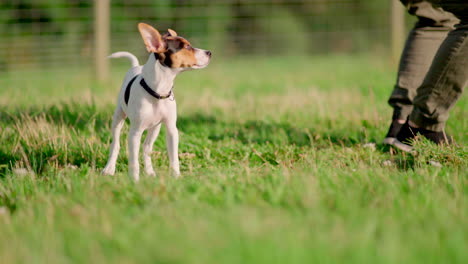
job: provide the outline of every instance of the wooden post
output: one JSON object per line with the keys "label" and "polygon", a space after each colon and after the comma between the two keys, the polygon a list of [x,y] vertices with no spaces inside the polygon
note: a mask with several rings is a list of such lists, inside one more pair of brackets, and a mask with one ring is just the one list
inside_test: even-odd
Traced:
{"label": "wooden post", "polygon": [[109,63],[107,58],[105,58],[109,55],[110,23],[110,0],[94,0],[94,50],[95,70],[96,78],[100,81],[106,81],[109,76]]}
{"label": "wooden post", "polygon": [[391,16],[390,20],[391,30],[391,51],[392,61],[397,62],[399,61],[399,58],[402,51],[405,40],[405,16],[404,18],[405,11],[403,6],[399,0],[391,0]]}

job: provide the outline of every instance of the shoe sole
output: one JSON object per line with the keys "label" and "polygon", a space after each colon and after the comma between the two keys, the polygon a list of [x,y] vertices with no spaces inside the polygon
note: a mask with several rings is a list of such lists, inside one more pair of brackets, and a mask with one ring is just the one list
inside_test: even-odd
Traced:
{"label": "shoe sole", "polygon": [[396,138],[392,137],[388,137],[384,139],[383,142],[385,144],[393,146],[396,148],[405,152],[412,152],[413,148],[413,147],[400,142]]}
{"label": "shoe sole", "polygon": [[397,139],[394,137],[387,137],[383,140],[383,144],[391,145],[395,144],[394,143]]}
{"label": "shoe sole", "polygon": [[413,147],[405,144],[401,142],[396,139],[395,140],[391,145],[400,150],[406,152],[411,153],[413,151]]}

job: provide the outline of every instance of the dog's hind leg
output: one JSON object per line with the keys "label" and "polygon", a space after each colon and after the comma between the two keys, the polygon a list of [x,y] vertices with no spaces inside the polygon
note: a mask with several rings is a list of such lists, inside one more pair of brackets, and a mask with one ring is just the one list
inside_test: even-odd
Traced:
{"label": "dog's hind leg", "polygon": [[110,148],[109,158],[107,163],[105,167],[102,172],[102,174],[110,175],[114,175],[115,171],[116,163],[118,155],[120,148],[120,133],[125,121],[126,116],[122,109],[118,106],[114,113],[112,125],[112,142]]}
{"label": "dog's hind leg", "polygon": [[145,173],[150,176],[154,176],[156,175],[153,169],[152,164],[151,157],[150,155],[152,151],[153,147],[153,145],[158,136],[160,132],[161,124],[159,124],[150,128],[147,135],[143,145],[143,153],[144,163]]}

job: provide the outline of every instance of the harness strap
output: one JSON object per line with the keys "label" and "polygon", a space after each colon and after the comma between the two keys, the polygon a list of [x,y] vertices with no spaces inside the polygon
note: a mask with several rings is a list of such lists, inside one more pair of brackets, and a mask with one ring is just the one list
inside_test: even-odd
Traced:
{"label": "harness strap", "polygon": [[133,83],[135,80],[139,75],[137,75],[133,77],[128,84],[125,91],[124,98],[126,104],[128,105],[128,102],[129,100],[131,87]]}
{"label": "harness strap", "polygon": [[[153,89],[152,90],[142,77],[140,84],[145,90],[147,92],[154,97],[160,100],[169,98],[172,94],[172,90],[166,95],[161,95],[156,92]],[[128,105],[128,103],[130,95],[131,87],[133,83],[135,80],[139,75],[135,75],[130,81],[126,87],[124,95],[124,99],[126,104]]]}
{"label": "harness strap", "polygon": [[142,78],[140,82],[140,85],[151,95],[156,98],[160,100],[161,99],[165,99],[169,98],[172,94],[172,90],[166,95],[161,95],[156,92],[148,86],[148,85],[143,78]]}

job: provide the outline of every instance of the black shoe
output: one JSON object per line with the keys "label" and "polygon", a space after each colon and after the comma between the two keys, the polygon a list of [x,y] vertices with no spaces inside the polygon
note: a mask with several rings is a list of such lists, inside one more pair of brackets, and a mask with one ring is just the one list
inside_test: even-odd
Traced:
{"label": "black shoe", "polygon": [[451,144],[453,139],[443,131],[440,132],[432,131],[422,128],[417,128],[411,127],[407,121],[402,127],[396,138],[397,140],[392,145],[404,151],[411,151],[413,142],[417,139],[418,135],[420,135],[435,143],[440,145],[443,144]]}
{"label": "black shoe", "polygon": [[388,144],[391,145],[394,143],[399,132],[403,126],[404,124],[398,122],[398,119],[394,118],[396,119],[393,119],[391,125],[385,138],[383,142],[384,144]]}

